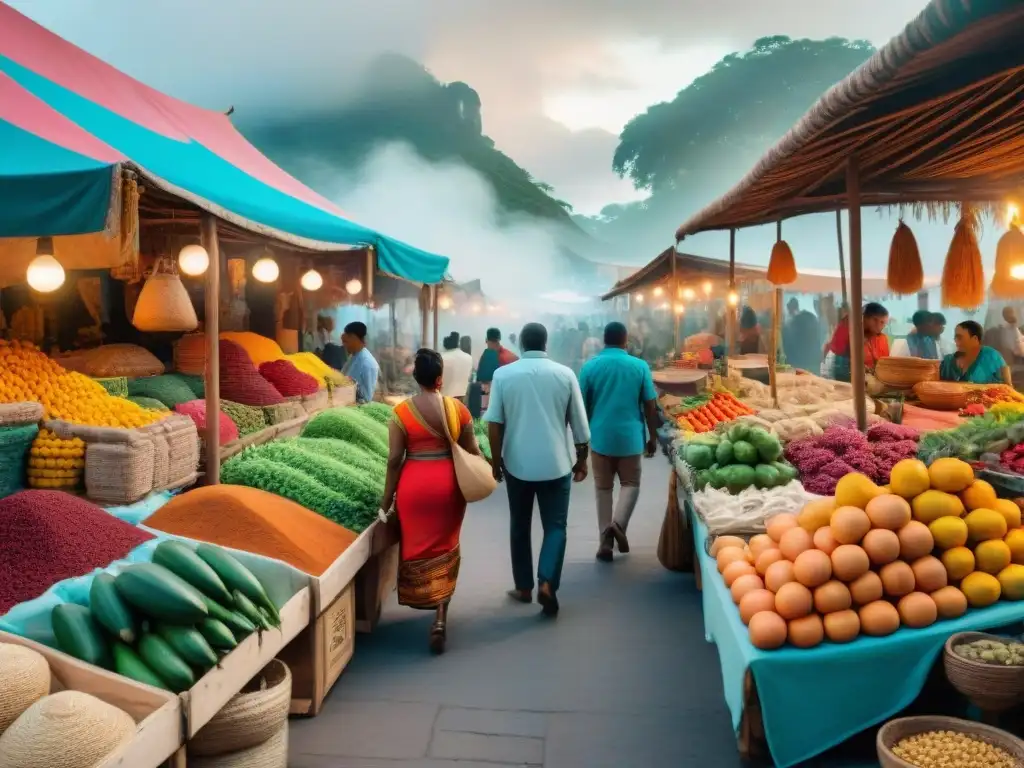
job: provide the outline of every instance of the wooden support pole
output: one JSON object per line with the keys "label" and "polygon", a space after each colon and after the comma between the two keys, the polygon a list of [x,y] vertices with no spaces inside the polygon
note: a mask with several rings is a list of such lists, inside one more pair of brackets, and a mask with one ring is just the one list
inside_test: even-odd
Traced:
{"label": "wooden support pole", "polygon": [[836,226],[839,264],[841,285],[842,299],[843,305],[848,305],[847,284],[845,265],[842,227],[841,210],[836,209]]}
{"label": "wooden support pole", "polygon": [[436,284],[431,286],[431,304],[433,311],[432,336],[432,347],[435,351],[439,351],[439,339],[438,292],[438,287]]}
{"label": "wooden support pole", "polygon": [[856,156],[850,156],[847,166],[847,194],[849,218],[850,262],[850,291],[849,314],[850,352],[851,379],[857,423],[860,430],[864,431],[867,426],[866,393],[864,358],[864,336],[862,284],[862,240],[861,217],[861,194],[858,162]]}
{"label": "wooden support pole", "polygon": [[679,317],[675,311],[675,304],[680,301],[677,268],[677,252],[679,241],[675,242],[671,250],[671,274],[672,282],[670,302],[670,316],[672,317],[673,329],[673,350],[676,355],[680,354],[680,326]]}
{"label": "wooden support pole", "polygon": [[777,409],[779,405],[778,400],[777,370],[778,350],[780,338],[780,324],[779,319],[782,312],[782,288],[776,288],[773,293],[773,300],[772,323],[770,335],[770,346],[768,357],[770,392],[772,400]]}
{"label": "wooden support pole", "polygon": [[205,437],[205,481],[209,486],[220,482],[220,425],[218,415],[220,411],[219,372],[219,321],[222,261],[220,253],[216,218],[212,214],[203,212],[201,220],[201,239],[209,257],[209,265],[206,272],[205,289],[205,335],[206,339],[205,400],[206,414],[213,414],[206,420]]}
{"label": "wooden support pole", "polygon": [[430,305],[430,287],[426,285],[422,285],[420,293],[421,321],[421,333],[420,342],[422,347],[427,347],[428,343],[428,329]]}
{"label": "wooden support pole", "polygon": [[[736,254],[736,231],[734,227],[730,230],[729,249],[729,280],[726,312],[727,322],[727,355],[737,355],[738,336],[737,329],[737,323],[739,308],[738,294],[736,290],[735,272]],[[729,304],[729,299],[734,293],[738,297],[735,306]]]}
{"label": "wooden support pole", "polygon": [[371,246],[366,249],[366,256],[365,293],[367,306],[372,305],[374,297],[374,281],[376,266],[375,249]]}

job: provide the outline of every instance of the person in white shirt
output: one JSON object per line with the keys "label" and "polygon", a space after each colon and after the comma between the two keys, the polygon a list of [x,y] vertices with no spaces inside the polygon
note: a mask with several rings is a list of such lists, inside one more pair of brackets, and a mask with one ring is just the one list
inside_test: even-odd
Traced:
{"label": "person in white shirt", "polygon": [[984,344],[992,347],[999,351],[1008,366],[1013,366],[1017,359],[1024,357],[1024,337],[1018,327],[1018,320],[1015,309],[1011,306],[1007,306],[1002,309],[1002,323],[988,330],[985,334]]}
{"label": "person in white shirt", "polygon": [[473,363],[472,356],[460,348],[460,333],[454,331],[443,339],[444,351],[441,355],[445,373],[442,383],[442,394],[464,402],[472,373]]}
{"label": "person in white shirt", "polygon": [[898,339],[894,341],[890,354],[891,357],[915,357],[934,360],[941,360],[943,356],[940,352],[938,338],[945,324],[944,318],[940,329],[938,325],[939,316],[926,310],[919,310],[913,314],[911,321],[914,327],[905,339]]}

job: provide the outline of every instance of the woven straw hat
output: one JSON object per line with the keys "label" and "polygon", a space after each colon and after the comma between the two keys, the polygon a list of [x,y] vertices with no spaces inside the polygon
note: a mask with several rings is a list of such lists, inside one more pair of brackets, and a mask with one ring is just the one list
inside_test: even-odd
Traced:
{"label": "woven straw hat", "polygon": [[50,671],[47,661],[41,654],[27,647],[2,642],[0,646],[0,734],[4,733],[11,724],[30,706],[49,693],[51,680]]}
{"label": "woven straw hat", "polygon": [[134,737],[136,729],[133,719],[125,712],[83,692],[68,690],[44,697],[27,709],[0,737],[0,768],[91,768],[99,764]]}

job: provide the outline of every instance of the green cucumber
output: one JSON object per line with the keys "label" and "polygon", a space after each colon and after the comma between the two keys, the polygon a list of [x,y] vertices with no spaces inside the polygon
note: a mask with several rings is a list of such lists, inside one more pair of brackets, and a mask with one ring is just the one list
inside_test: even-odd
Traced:
{"label": "green cucumber", "polygon": [[195,678],[189,666],[182,658],[178,656],[167,642],[157,634],[147,633],[141,636],[138,645],[139,654],[148,667],[154,671],[158,677],[166,682],[171,690],[177,693],[187,690],[195,684]]}
{"label": "green cucumber", "polygon": [[208,609],[209,617],[218,621],[226,625],[236,637],[239,636],[244,637],[256,631],[256,625],[243,616],[239,612],[229,610],[220,604],[209,598],[204,597],[204,601]]}
{"label": "green cucumber", "polygon": [[237,646],[237,641],[228,626],[214,618],[206,618],[197,624],[197,628],[212,648],[224,651],[229,651]]}
{"label": "green cucumber", "polygon": [[100,628],[88,608],[73,603],[66,603],[55,606],[51,614],[51,622],[58,649],[67,654],[88,663],[107,669],[112,668],[112,659],[109,645]]}
{"label": "green cucumber", "polygon": [[115,587],[115,578],[108,573],[101,573],[94,577],[89,593],[90,611],[96,622],[118,639],[130,645],[136,641],[137,625],[134,617]]}
{"label": "green cucumber", "polygon": [[236,559],[224,550],[208,544],[200,544],[196,550],[196,554],[210,565],[211,567],[223,581],[229,590],[240,592],[257,605],[264,607],[277,619],[277,609],[256,577]]}
{"label": "green cucumber", "polygon": [[157,630],[160,637],[185,661],[192,666],[205,671],[217,663],[217,656],[200,632],[196,628],[165,625],[158,625]]}
{"label": "green cucumber", "polygon": [[262,629],[270,629],[271,625],[252,601],[236,589],[233,593],[233,598],[238,611],[257,626]]}
{"label": "green cucumber", "polygon": [[166,683],[162,681],[128,645],[116,641],[113,648],[114,668],[116,673],[141,683],[166,690],[170,690]]}
{"label": "green cucumber", "polygon": [[149,563],[142,563],[128,566],[114,580],[119,593],[130,605],[149,616],[167,623],[185,625],[192,625],[206,617],[208,612],[200,592],[178,576],[161,566]]}
{"label": "green cucumber", "polygon": [[275,621],[273,617],[267,610],[261,607],[257,607],[257,609],[260,614],[269,625],[274,628],[280,628],[280,621]]}
{"label": "green cucumber", "polygon": [[153,552],[152,562],[162,566],[186,581],[202,593],[223,603],[230,603],[230,592],[217,574],[205,561],[198,557],[193,549],[178,541],[168,540],[160,543]]}

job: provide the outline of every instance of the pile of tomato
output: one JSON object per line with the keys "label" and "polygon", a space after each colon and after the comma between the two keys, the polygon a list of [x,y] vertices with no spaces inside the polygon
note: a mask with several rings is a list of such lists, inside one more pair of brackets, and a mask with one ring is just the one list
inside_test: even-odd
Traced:
{"label": "pile of tomato", "polygon": [[753,415],[755,411],[731,394],[726,392],[719,392],[714,394],[706,404],[688,411],[677,417],[678,424],[683,428],[699,433],[713,431],[717,424],[732,421],[743,415]]}

